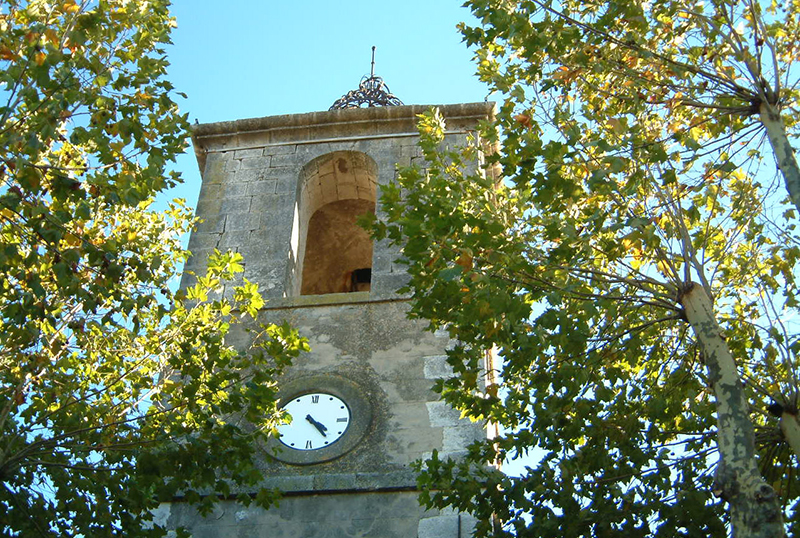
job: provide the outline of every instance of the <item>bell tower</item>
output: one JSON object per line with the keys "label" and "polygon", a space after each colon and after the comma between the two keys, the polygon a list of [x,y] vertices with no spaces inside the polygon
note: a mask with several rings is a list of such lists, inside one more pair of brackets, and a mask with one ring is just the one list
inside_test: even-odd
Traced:
{"label": "bell tower", "polygon": [[[485,426],[462,420],[430,390],[436,379],[451,375],[445,359],[448,335],[423,331],[425,323],[407,319],[408,299],[396,292],[407,280],[403,267],[395,262],[400,253],[381,242],[375,243],[355,222],[360,213],[381,212],[378,187],[393,181],[397,167],[422,162],[415,122],[425,106],[404,106],[373,73],[362,80],[359,89],[344,96],[329,111],[238,120],[197,126],[192,137],[203,181],[196,214],[203,220],[191,236],[189,247],[194,254],[186,268],[200,274],[208,254],[214,249],[239,251],[245,259],[244,277],[255,283],[268,301],[260,316],[263,322],[289,322],[308,338],[312,351],[298,358],[280,381],[281,403],[294,419],[262,453],[268,484],[285,492],[279,506],[268,510],[224,501],[206,518],[178,499],[158,511],[157,518],[170,527],[187,526],[196,538],[250,536],[299,538],[304,537],[458,538],[470,536],[474,522],[466,514],[431,512],[419,507],[412,463],[436,450],[443,456],[457,457],[472,440],[486,435]],[[491,102],[440,106],[447,123],[446,144],[463,144],[478,122],[493,116]],[[246,334],[233,335],[245,344]]]}

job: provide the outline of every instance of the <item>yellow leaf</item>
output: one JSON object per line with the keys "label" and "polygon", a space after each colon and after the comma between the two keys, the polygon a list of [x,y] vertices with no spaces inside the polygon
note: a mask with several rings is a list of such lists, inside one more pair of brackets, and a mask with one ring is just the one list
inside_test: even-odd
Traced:
{"label": "yellow leaf", "polygon": [[34,58],[37,65],[41,66],[44,62],[46,58],[46,53],[42,51],[36,53]]}
{"label": "yellow leaf", "polygon": [[461,255],[458,258],[455,263],[460,266],[466,270],[472,269],[473,265],[473,258],[467,251],[462,251]]}
{"label": "yellow leaf", "polygon": [[521,114],[514,116],[514,119],[526,128],[530,129],[532,125],[531,124],[531,119],[529,115],[524,114]]}
{"label": "yellow leaf", "polygon": [[66,12],[69,13],[76,13],[80,11],[80,6],[75,2],[71,0],[63,3],[62,9]]}
{"label": "yellow leaf", "polygon": [[81,245],[81,239],[77,236],[69,232],[64,234],[62,239],[64,243],[65,243],[69,246],[73,247]]}
{"label": "yellow leaf", "polygon": [[672,274],[670,267],[664,260],[661,260],[657,262],[657,267],[659,272],[663,275],[667,276],[671,276]]}
{"label": "yellow leaf", "polygon": [[49,28],[44,31],[45,39],[48,41],[55,47],[57,47],[59,43],[58,35],[56,33],[52,28]]}
{"label": "yellow leaf", "polygon": [[612,129],[614,133],[620,135],[624,133],[626,129],[625,126],[621,120],[617,118],[610,118],[607,122],[608,127]]}
{"label": "yellow leaf", "polygon": [[5,46],[0,46],[0,59],[7,60],[14,60],[16,57],[16,55],[12,50]]}
{"label": "yellow leaf", "polygon": [[578,67],[571,69],[565,66],[560,66],[556,71],[551,74],[553,79],[560,80],[565,83],[569,83],[579,77],[579,75],[583,72],[582,68]]}

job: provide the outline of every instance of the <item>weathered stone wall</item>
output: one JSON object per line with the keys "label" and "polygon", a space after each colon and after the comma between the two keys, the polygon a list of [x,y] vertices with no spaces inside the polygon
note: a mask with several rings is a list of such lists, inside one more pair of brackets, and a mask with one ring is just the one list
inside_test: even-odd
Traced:
{"label": "weathered stone wall", "polygon": [[[473,522],[462,514],[425,512],[418,506],[411,463],[437,450],[444,456],[458,456],[472,440],[486,435],[486,425],[468,423],[430,391],[435,380],[452,374],[444,359],[450,341],[447,334],[426,332],[424,322],[407,320],[408,302],[396,292],[408,279],[402,267],[395,262],[400,253],[386,244],[373,245],[371,291],[320,295],[299,295],[301,273],[298,256],[303,217],[299,217],[304,177],[313,177],[307,166],[334,152],[360,152],[377,166],[377,184],[386,184],[394,179],[397,167],[421,162],[415,127],[416,115],[427,107],[393,107],[378,109],[360,109],[267,118],[198,126],[193,138],[204,179],[196,212],[203,220],[190,239],[189,247],[194,255],[186,270],[202,273],[207,255],[216,248],[239,251],[245,258],[244,277],[258,285],[270,302],[260,315],[261,322],[289,322],[310,340],[312,351],[295,361],[280,383],[287,384],[313,375],[337,376],[358,385],[371,411],[369,426],[358,444],[336,459],[310,465],[284,463],[268,456],[266,448],[261,462],[268,476],[266,485],[289,493],[278,508],[267,511],[224,502],[213,515],[202,518],[191,507],[177,502],[162,507],[157,517],[171,526],[190,525],[196,538],[238,536],[303,537],[310,536],[451,537],[469,536]],[[448,120],[447,144],[463,144],[469,128],[492,113],[491,103],[445,106],[442,111]],[[249,346],[249,332],[232,333],[230,342],[243,350]]]}
{"label": "weathered stone wall", "polygon": [[415,480],[409,464],[428,455],[435,449],[445,456],[455,456],[464,451],[468,443],[485,434],[482,425],[459,420],[459,414],[438,400],[431,387],[435,380],[448,372],[443,351],[449,341],[447,335],[422,331],[422,323],[406,319],[407,303],[403,301],[368,301],[362,303],[286,308],[264,311],[272,321],[286,320],[309,339],[312,351],[296,361],[283,380],[285,384],[299,377],[315,374],[328,374],[341,376],[357,383],[365,392],[372,410],[372,426],[357,447],[341,457],[325,463],[303,466],[284,465],[278,462],[266,463],[275,485],[285,491],[301,490],[414,487]]}
{"label": "weathered stone wall", "polygon": [[[189,247],[194,255],[187,265],[187,271],[202,272],[207,257],[216,248],[241,252],[246,260],[245,278],[259,284],[263,293],[272,300],[297,295],[297,253],[292,252],[293,234],[296,227],[295,212],[299,197],[299,180],[305,166],[316,158],[339,151],[353,151],[365,154],[378,165],[378,185],[386,185],[394,179],[397,167],[422,163],[415,126],[416,116],[428,108],[421,106],[341,110],[288,116],[281,116],[197,126],[193,138],[204,180],[197,206],[197,215],[203,219],[191,237]],[[375,245],[373,261],[372,299],[395,297],[395,292],[405,281],[402,268],[393,263],[399,254],[385,245]],[[492,105],[487,102],[465,105],[448,105],[441,108],[448,122],[447,145],[462,145],[477,121],[491,115]]]}
{"label": "weathered stone wall", "polygon": [[476,521],[470,516],[449,511],[443,512],[426,511],[419,506],[416,492],[402,491],[398,492],[369,492],[289,496],[283,499],[279,506],[267,511],[254,507],[247,507],[231,502],[221,502],[209,516],[202,518],[191,506],[180,504],[163,505],[156,515],[156,522],[167,525],[177,522],[191,523],[193,538],[467,538],[471,536]]}

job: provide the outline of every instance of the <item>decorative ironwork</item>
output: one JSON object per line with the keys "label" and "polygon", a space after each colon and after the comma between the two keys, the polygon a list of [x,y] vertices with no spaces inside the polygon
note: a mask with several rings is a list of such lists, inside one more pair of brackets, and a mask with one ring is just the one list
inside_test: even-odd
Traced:
{"label": "decorative ironwork", "polygon": [[396,106],[403,105],[402,101],[391,93],[387,85],[384,83],[382,78],[374,75],[374,66],[375,48],[373,45],[372,50],[371,72],[369,77],[365,76],[361,79],[358,89],[350,91],[339,99],[328,110],[356,108],[363,108],[381,106]]}

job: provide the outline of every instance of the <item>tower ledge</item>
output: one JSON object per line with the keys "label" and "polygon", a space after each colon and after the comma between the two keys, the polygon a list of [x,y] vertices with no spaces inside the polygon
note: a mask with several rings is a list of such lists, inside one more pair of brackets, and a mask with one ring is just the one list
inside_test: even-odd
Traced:
{"label": "tower ledge", "polygon": [[308,113],[281,115],[196,125],[193,129],[192,136],[196,156],[200,170],[205,170],[206,157],[209,153],[260,148],[289,143],[318,143],[328,139],[340,141],[349,138],[378,138],[384,136],[417,136],[416,124],[418,115],[433,107],[438,108],[448,123],[448,133],[465,129],[473,130],[479,120],[494,119],[495,105],[492,101],[461,104],[439,105],[418,105],[341,109]]}

